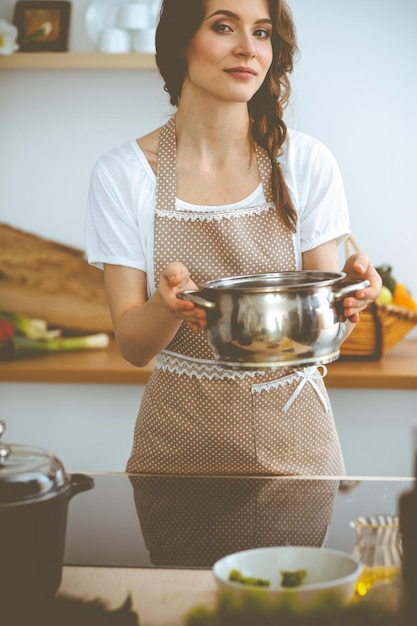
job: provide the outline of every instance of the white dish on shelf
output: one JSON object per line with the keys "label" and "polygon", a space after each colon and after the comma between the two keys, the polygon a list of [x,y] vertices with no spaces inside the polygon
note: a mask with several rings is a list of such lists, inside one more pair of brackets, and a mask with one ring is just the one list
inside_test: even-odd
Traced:
{"label": "white dish on shelf", "polygon": [[121,5],[118,21],[118,26],[129,31],[136,31],[140,29],[148,29],[150,18],[149,7],[146,2],[129,2],[129,1]]}
{"label": "white dish on shelf", "polygon": [[106,53],[128,53],[131,49],[131,39],[129,34],[126,30],[112,27],[103,29],[100,34],[98,45],[99,51]]}
{"label": "white dish on shelf", "polygon": [[88,8],[85,15],[85,24],[88,36],[95,45],[98,46],[100,35],[102,31],[108,28],[113,28],[117,26],[119,12],[121,3],[116,0],[93,0],[93,1]]}
{"label": "white dish on shelf", "polygon": [[155,29],[147,28],[149,29],[141,29],[134,32],[132,36],[132,50],[136,52],[144,53],[155,54]]}

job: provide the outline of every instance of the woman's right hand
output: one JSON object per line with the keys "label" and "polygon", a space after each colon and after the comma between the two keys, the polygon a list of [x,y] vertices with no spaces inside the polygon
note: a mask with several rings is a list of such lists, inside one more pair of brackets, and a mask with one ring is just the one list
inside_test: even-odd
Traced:
{"label": "woman's right hand", "polygon": [[170,311],[179,319],[184,320],[193,331],[197,332],[206,326],[206,313],[203,309],[196,307],[194,303],[177,298],[178,293],[187,289],[198,289],[197,285],[192,280],[186,266],[178,262],[171,262],[164,270],[161,275],[158,290],[161,298]]}

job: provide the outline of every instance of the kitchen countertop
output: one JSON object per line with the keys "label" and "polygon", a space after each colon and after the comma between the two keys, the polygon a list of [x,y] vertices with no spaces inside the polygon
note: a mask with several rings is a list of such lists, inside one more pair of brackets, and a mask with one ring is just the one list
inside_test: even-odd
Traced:
{"label": "kitchen countertop", "polygon": [[[104,350],[48,355],[36,358],[4,363],[0,363],[0,382],[71,383],[123,384],[146,384],[154,366],[154,360],[145,368],[137,368],[128,363],[119,355],[115,342],[111,339],[109,348]],[[356,361],[340,360],[327,365],[326,387],[337,388],[417,390],[417,339],[405,339],[389,350],[379,361]]]}
{"label": "kitchen countertop", "polygon": [[410,488],[413,482],[411,478],[323,477],[230,477],[130,476],[123,474],[91,474],[95,483],[93,489],[76,495],[70,502],[63,576],[59,594],[85,600],[101,600],[110,610],[120,607],[128,595],[132,597],[133,609],[138,613],[141,626],[178,626],[184,623],[183,615],[198,604],[213,605],[216,597],[216,588],[211,569],[215,560],[233,551],[268,545],[301,545],[322,546],[352,552],[356,537],[348,522],[359,516],[378,513],[396,514],[399,496]]}
{"label": "kitchen countertop", "polygon": [[70,597],[87,602],[100,600],[110,612],[121,608],[129,595],[132,602],[132,609],[137,615],[140,626],[184,626],[186,614],[197,606],[213,607],[215,605],[217,588],[211,572],[206,570],[147,570],[123,568],[64,567],[61,587],[58,596]]}

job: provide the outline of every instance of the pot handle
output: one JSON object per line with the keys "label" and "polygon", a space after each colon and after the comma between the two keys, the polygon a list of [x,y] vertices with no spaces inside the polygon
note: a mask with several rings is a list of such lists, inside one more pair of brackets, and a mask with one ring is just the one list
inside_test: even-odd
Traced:
{"label": "pot handle", "polygon": [[70,498],[71,498],[78,493],[88,490],[92,489],[94,486],[94,481],[92,477],[83,474],[74,473],[70,474],[71,482],[71,486],[70,491],[71,489]]}
{"label": "pot handle", "polygon": [[341,282],[342,286],[336,291],[331,294],[331,300],[332,302],[343,299],[346,296],[354,294],[358,290],[364,289],[370,286],[369,280],[363,280],[361,281],[353,281],[342,283]]}
{"label": "pot handle", "polygon": [[198,294],[203,294],[205,291],[196,289],[197,290],[185,290],[177,294],[178,299],[190,301],[201,308],[212,309],[216,308],[216,303],[206,299]]}

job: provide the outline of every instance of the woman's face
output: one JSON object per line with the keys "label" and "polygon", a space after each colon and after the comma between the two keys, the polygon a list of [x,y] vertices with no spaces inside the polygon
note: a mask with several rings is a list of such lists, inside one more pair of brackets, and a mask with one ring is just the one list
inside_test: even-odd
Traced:
{"label": "woman's face", "polygon": [[271,39],[272,29],[268,0],[206,0],[204,17],[200,26],[192,38],[185,52],[187,71],[183,89],[195,94],[201,91],[206,98],[210,96],[230,102],[248,102],[260,87],[264,80],[272,61],[273,55]]}

